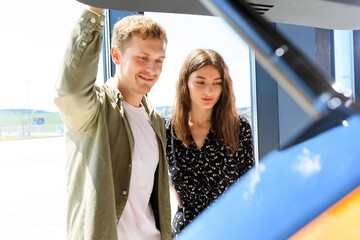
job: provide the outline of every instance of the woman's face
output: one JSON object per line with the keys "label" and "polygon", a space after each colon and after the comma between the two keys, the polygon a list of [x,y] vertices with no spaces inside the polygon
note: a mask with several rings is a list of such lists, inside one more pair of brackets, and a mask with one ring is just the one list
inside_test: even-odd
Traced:
{"label": "woman's face", "polygon": [[216,67],[212,65],[208,65],[201,68],[194,72],[190,75],[187,83],[190,95],[191,103],[191,109],[212,109],[217,102],[222,92],[222,81],[221,76],[219,72]]}

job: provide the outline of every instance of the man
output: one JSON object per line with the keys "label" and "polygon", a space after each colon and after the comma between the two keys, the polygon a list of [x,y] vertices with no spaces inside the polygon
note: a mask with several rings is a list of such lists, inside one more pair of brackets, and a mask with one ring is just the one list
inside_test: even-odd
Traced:
{"label": "man", "polygon": [[146,240],[157,239],[171,239],[170,216],[170,203],[167,166],[165,158],[165,128],[162,117],[151,107],[145,95],[149,92],[160,76],[165,55],[167,40],[166,31],[157,23],[141,15],[127,17],[121,20],[114,26],[111,53],[116,69],[114,78],[99,86],[95,82],[102,43],[104,19],[103,9],[88,6],[75,26],[65,54],[59,80],[56,85],[57,94],[54,102],[58,107],[68,130],[66,135],[67,161],[68,208],[67,221],[68,239],[80,240],[85,239],[111,240],[116,239]]}

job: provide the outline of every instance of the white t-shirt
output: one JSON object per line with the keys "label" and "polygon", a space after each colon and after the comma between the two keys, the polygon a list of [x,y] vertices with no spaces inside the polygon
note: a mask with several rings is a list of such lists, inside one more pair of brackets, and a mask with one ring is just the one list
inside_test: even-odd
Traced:
{"label": "white t-shirt", "polygon": [[152,192],[154,180],[154,175],[158,164],[159,158],[158,144],[155,133],[150,125],[148,117],[143,106],[137,108],[124,101],[124,107],[134,138],[135,143],[132,164],[132,170],[129,193],[128,199],[118,224],[118,240],[160,240],[160,233],[156,226],[153,211],[150,202],[150,197]]}

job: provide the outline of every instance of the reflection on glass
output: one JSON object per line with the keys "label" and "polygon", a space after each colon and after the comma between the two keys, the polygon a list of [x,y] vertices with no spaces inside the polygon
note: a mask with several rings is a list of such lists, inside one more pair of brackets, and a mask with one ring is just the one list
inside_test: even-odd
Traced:
{"label": "reflection on glass", "polygon": [[354,89],[354,77],[353,46],[352,41],[353,43],[353,36],[352,31],[344,30],[334,30],[334,50],[335,80],[335,84],[333,85],[334,89],[344,94],[349,97],[351,96]]}

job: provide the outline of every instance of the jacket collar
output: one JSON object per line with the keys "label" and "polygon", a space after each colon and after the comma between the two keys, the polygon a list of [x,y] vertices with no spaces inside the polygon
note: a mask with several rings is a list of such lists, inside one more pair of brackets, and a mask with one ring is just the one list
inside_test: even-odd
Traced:
{"label": "jacket collar", "polygon": [[[110,78],[105,84],[108,88],[109,89],[113,99],[114,99],[118,106],[120,106],[122,105],[122,101],[124,101],[123,97],[121,93],[117,87],[115,85],[115,80],[112,78]],[[150,117],[153,115],[154,111],[154,110],[150,103],[149,102],[147,97],[145,96],[144,96],[141,101],[142,105],[144,106],[145,110],[149,116]]]}

